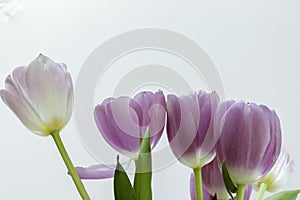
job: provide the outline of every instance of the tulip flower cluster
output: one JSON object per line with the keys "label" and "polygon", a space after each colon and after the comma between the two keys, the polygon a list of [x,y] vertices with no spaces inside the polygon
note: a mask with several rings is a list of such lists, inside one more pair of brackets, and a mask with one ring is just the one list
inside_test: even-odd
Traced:
{"label": "tulip flower cluster", "polygon": [[[276,191],[285,184],[287,177],[294,169],[294,163],[282,146],[282,138],[280,122],[276,112],[263,105],[234,100],[220,101],[217,92],[196,91],[179,97],[173,94],[169,94],[166,99],[162,91],[153,92],[145,91],[139,93],[132,98],[128,97],[108,98],[95,107],[94,114],[95,123],[104,139],[116,151],[134,161],[136,173],[132,184],[118,158],[115,166],[111,167],[101,164],[88,167],[74,167],[60,138],[60,132],[68,122],[72,114],[73,106],[73,87],[71,77],[67,71],[66,65],[56,63],[46,56],[40,55],[26,67],[20,67],[14,70],[12,74],[7,77],[5,84],[5,89],[0,92],[1,98],[27,128],[32,132],[41,136],[52,136],[82,199],[86,200],[90,198],[80,179],[95,179],[114,178],[114,194],[116,200],[152,200],[152,160],[151,153],[159,141],[165,129],[171,150],[179,162],[191,169],[192,173],[190,179],[190,194],[192,200],[209,200],[214,199],[227,200],[233,198],[239,200],[250,199],[252,188],[258,191],[256,199],[261,200],[266,191],[272,192]],[[300,190],[277,193],[270,199],[287,199],[292,196],[296,197]]]}

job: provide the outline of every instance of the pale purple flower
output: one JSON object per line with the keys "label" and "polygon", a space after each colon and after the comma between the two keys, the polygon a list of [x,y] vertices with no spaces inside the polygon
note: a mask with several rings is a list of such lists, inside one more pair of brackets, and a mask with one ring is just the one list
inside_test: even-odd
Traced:
{"label": "pale purple flower", "polygon": [[279,155],[281,147],[281,132],[279,119],[276,113],[263,105],[257,105],[253,103],[246,103],[242,101],[226,101],[220,105],[216,112],[214,124],[215,130],[221,134],[218,145],[218,154],[222,160],[225,160],[228,170],[233,182],[246,185],[254,183],[266,174],[271,168],[273,166]]}
{"label": "pale purple flower", "polygon": [[289,176],[294,170],[295,164],[293,160],[291,160],[289,154],[287,153],[285,149],[282,149],[278,159],[275,164],[267,174],[255,184],[254,185],[256,190],[258,190],[260,186],[260,184],[264,183],[267,184],[267,191],[272,192],[274,192],[280,189],[287,181]]}
{"label": "pale purple flower", "polygon": [[230,196],[227,191],[223,180],[222,173],[222,164],[218,156],[216,156],[213,161],[206,165],[202,168],[202,176],[203,184],[208,192],[212,195],[217,194],[218,199],[228,199],[231,197]]}
{"label": "pale purple flower", "polygon": [[[165,123],[166,109],[165,97],[162,91],[155,92],[157,93],[147,92],[142,92],[137,94],[133,99],[129,97],[109,98],[103,101],[100,105],[96,106],[94,114],[97,127],[104,138],[115,150],[131,159],[136,160],[138,156],[141,141],[148,126],[150,130],[150,141],[152,149],[157,144],[163,132]],[[81,179],[101,179],[113,177],[114,171],[114,166],[109,166],[100,164],[85,168],[81,167],[77,167],[76,169]]]}
{"label": "pale purple flower", "polygon": [[54,130],[60,131],[67,123],[72,115],[73,105],[73,87],[71,77],[66,68],[66,64],[60,64],[56,63],[52,60],[44,55],[40,54],[37,58],[30,63],[28,67],[17,67],[6,79],[5,85],[6,89],[0,92],[2,99],[17,116],[24,125],[32,132],[42,136],[47,136]]}
{"label": "pale purple flower", "polygon": [[166,104],[164,95],[162,91],[155,92],[157,93],[147,92],[142,92],[136,95],[133,99],[129,97],[110,98],[105,100],[95,108],[95,121],[100,132],[106,141],[117,151],[133,159],[137,158],[141,140],[145,133],[147,127],[150,127],[150,138],[152,149],[158,142],[164,129],[166,112]]}
{"label": "pale purple flower", "polygon": [[197,92],[191,92],[190,94],[178,97],[172,94],[168,95],[167,104],[167,134],[171,149],[178,160],[182,163],[192,168],[201,167],[213,160],[215,156],[215,145],[219,138],[219,134],[213,130],[213,116],[219,102],[219,98],[216,92],[208,93],[204,91],[199,91]]}

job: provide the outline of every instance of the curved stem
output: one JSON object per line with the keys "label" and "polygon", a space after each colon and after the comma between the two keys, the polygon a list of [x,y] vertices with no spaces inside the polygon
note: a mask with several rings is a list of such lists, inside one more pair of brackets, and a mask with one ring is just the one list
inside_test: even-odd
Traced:
{"label": "curved stem", "polygon": [[246,185],[240,184],[238,184],[237,187],[237,195],[236,200],[244,200],[244,196]]}
{"label": "curved stem", "polygon": [[196,192],[196,200],[203,200],[202,182],[202,180],[201,167],[193,169],[194,173],[195,186]]}
{"label": "curved stem", "polygon": [[265,183],[261,183],[260,186],[260,187],[255,200],[262,200],[263,196],[266,191],[268,187],[269,186]]}
{"label": "curved stem", "polygon": [[51,132],[51,136],[52,136],[59,151],[62,157],[64,162],[67,167],[68,171],[72,178],[75,185],[83,200],[90,200],[90,198],[87,192],[86,191],[84,186],[75,169],[70,159],[59,134],[59,131],[56,130]]}

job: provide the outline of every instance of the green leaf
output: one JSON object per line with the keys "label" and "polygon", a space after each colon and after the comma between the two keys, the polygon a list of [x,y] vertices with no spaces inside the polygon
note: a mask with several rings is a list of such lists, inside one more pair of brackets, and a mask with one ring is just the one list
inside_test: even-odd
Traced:
{"label": "green leaf", "polygon": [[300,192],[300,190],[291,190],[287,191],[284,191],[276,194],[272,196],[265,199],[266,200],[296,200],[298,195]]}
{"label": "green leaf", "polygon": [[236,193],[237,189],[237,188],[232,181],[232,179],[231,179],[227,169],[225,161],[223,161],[222,164],[222,174],[224,183],[227,191],[233,200],[233,198],[232,193]]}
{"label": "green leaf", "polygon": [[119,162],[119,155],[117,158],[117,164],[114,177],[114,190],[115,200],[125,200],[123,199],[130,200],[138,200],[138,199],[133,188],[129,179],[124,169]]}
{"label": "green leaf", "polygon": [[142,140],[139,154],[138,159],[136,162],[136,171],[134,179],[134,189],[137,196],[139,200],[152,200],[152,190],[151,186],[152,178],[152,161],[151,156],[150,135],[150,130],[148,127],[145,133],[144,139]]}

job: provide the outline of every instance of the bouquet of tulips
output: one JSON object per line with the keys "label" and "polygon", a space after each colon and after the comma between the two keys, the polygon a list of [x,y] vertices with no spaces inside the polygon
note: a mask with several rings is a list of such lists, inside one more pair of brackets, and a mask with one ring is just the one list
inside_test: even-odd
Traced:
{"label": "bouquet of tulips", "polygon": [[[30,131],[41,136],[52,136],[59,151],[82,199],[86,200],[91,199],[81,180],[86,179],[95,179],[114,178],[114,195],[116,200],[152,200],[152,160],[151,153],[159,141],[166,127],[166,132],[171,150],[179,162],[191,169],[190,184],[190,196],[192,200],[205,200],[218,199],[223,200],[234,199],[239,200],[250,199],[253,188],[257,191],[256,200],[261,200],[266,192],[275,192],[286,183],[287,177],[294,169],[294,163],[282,146],[282,138],[280,122],[276,112],[263,105],[241,101],[228,100],[221,102],[216,92],[207,92],[200,90],[179,97],[173,94],[169,94],[166,99],[162,91],[152,92],[144,91],[133,97],[108,98],[95,107],[94,115],[96,124],[100,133],[108,144],[119,153],[134,161],[135,165],[135,173],[132,182],[118,158],[113,168],[105,165],[93,165],[89,167],[74,167],[60,137],[60,133],[71,117],[73,108],[73,86],[71,76],[68,72],[65,64],[59,64],[44,55],[40,55],[27,66],[17,68],[6,78],[5,87],[0,93],[2,99]],[[296,199],[300,190],[291,190],[278,193],[266,199],[270,200],[291,200]]]}

